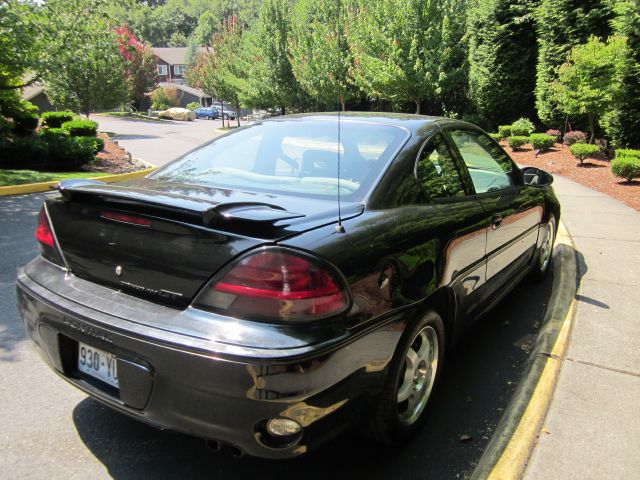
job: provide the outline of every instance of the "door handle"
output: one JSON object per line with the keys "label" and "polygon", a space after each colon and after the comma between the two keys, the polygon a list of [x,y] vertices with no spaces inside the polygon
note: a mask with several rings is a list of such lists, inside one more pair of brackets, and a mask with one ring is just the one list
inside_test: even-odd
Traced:
{"label": "door handle", "polygon": [[501,227],[503,219],[503,217],[499,215],[494,215],[491,219],[491,225],[493,230],[495,230]]}

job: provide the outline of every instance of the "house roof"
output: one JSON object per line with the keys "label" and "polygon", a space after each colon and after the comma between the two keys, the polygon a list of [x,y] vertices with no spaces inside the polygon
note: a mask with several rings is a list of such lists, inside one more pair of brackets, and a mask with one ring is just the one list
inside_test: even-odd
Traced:
{"label": "house roof", "polygon": [[201,90],[183,84],[163,82],[160,82],[158,85],[163,88],[175,88],[183,91],[195,96],[199,98],[210,98],[210,95],[208,95]]}
{"label": "house roof", "polygon": [[34,98],[45,90],[44,86],[38,84],[34,84],[23,88],[22,91],[22,98],[27,101],[28,101]]}
{"label": "house roof", "polygon": [[155,55],[166,62],[171,65],[183,65],[187,64],[187,60],[186,60],[188,48],[184,47],[164,48],[166,47],[153,47],[152,49]]}

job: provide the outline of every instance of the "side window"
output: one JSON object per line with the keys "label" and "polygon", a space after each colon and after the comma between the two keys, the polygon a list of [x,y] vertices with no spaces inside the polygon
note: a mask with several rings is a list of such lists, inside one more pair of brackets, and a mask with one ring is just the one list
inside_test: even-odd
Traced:
{"label": "side window", "polygon": [[438,133],[429,140],[422,150],[418,159],[416,170],[419,183],[425,192],[432,198],[444,198],[460,196],[465,196],[465,191],[461,178],[452,156],[443,138],[442,134]]}
{"label": "side window", "polygon": [[500,190],[509,187],[514,184],[511,175],[513,166],[508,156],[485,134],[473,130],[453,129],[449,131],[453,141],[457,147],[469,171],[475,189],[478,194]]}

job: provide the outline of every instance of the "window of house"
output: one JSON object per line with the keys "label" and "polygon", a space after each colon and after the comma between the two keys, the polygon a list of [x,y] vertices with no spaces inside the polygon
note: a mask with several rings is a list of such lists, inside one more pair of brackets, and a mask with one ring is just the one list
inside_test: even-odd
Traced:
{"label": "window of house", "polygon": [[174,65],[174,73],[177,75],[182,75],[184,74],[185,66],[186,65]]}
{"label": "window of house", "polygon": [[167,65],[157,65],[157,71],[158,75],[165,76],[167,75]]}

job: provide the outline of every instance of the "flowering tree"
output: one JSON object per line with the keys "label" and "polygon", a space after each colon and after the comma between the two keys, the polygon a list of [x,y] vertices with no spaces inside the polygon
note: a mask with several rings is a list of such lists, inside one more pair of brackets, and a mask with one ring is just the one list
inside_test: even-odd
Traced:
{"label": "flowering tree", "polygon": [[127,25],[123,25],[114,29],[118,39],[118,49],[125,62],[125,76],[129,93],[129,100],[136,109],[143,110],[147,108],[149,101],[147,95],[156,85],[156,64],[154,55],[150,46],[139,41],[136,37],[129,29]]}

